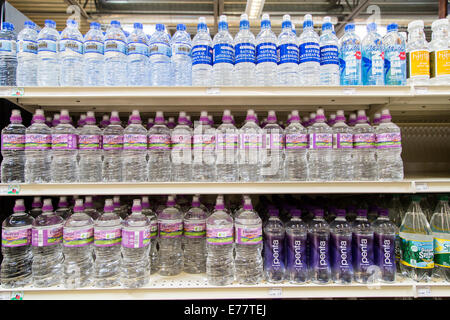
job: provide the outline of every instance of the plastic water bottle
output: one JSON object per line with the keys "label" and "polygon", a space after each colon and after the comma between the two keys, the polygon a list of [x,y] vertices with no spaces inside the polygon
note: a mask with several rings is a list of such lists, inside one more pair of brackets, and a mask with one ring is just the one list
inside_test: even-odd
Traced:
{"label": "plastic water bottle", "polygon": [[191,151],[192,143],[192,129],[188,126],[188,122],[185,112],[180,112],[178,120],[178,125],[172,130],[171,137],[171,159],[172,167],[171,171],[172,177],[172,181],[190,181],[192,172],[192,149]]}
{"label": "plastic water bottle", "polygon": [[281,181],[284,177],[284,156],[285,148],[284,144],[285,140],[284,131],[277,122],[275,111],[271,110],[268,113],[267,124],[263,129],[263,135],[261,153],[261,175],[263,181]]}
{"label": "plastic water bottle", "polygon": [[299,85],[310,86],[319,85],[321,76],[321,72],[320,37],[314,30],[314,26],[311,14],[307,14],[304,16],[303,31],[299,38]]}
{"label": "plastic water bottle", "polygon": [[15,86],[16,84],[17,55],[16,54],[17,50],[16,46],[17,36],[14,30],[14,24],[7,22],[3,22],[0,32],[0,86]]}
{"label": "plastic water bottle", "polygon": [[90,22],[90,29],[84,37],[84,86],[103,86],[105,82],[105,76],[104,45],[104,37],[102,32],[100,23],[96,22]]}
{"label": "plastic water bottle", "polygon": [[82,35],[78,28],[78,24],[75,20],[69,19],[67,21],[67,26],[61,34],[61,39],[59,43],[59,56],[61,65],[60,72],[60,82],[61,86],[82,86],[84,82],[83,67],[83,42],[84,40]]}
{"label": "plastic water bottle", "polygon": [[329,247],[330,237],[330,228],[328,224],[324,219],[324,209],[314,209],[314,217],[309,226],[308,234],[309,252],[309,263],[310,277],[313,283],[323,284],[328,283],[331,279],[331,271]]}
{"label": "plastic water bottle", "polygon": [[150,60],[150,84],[153,86],[169,86],[172,84],[171,69],[171,60],[172,52],[170,44],[170,39],[168,34],[165,30],[165,26],[162,24],[156,24],[156,30],[151,36],[149,44]]}
{"label": "plastic water bottle", "polygon": [[234,75],[238,86],[253,86],[256,82],[256,64],[256,38],[250,30],[250,25],[247,14],[242,14],[240,20],[240,28],[234,39],[235,55],[235,60]]}
{"label": "plastic water bottle", "polygon": [[59,198],[58,207],[54,212],[65,220],[72,214],[72,211],[67,200],[67,197],[63,196],[62,196]]}
{"label": "plastic water bottle", "polygon": [[94,265],[93,250],[92,246],[94,239],[94,223],[91,217],[85,213],[82,199],[77,199],[73,210],[74,212],[66,221],[63,228],[64,262],[64,284],[66,288],[72,288],[85,287],[91,285],[93,280]]}
{"label": "plastic water bottle", "polygon": [[94,222],[97,220],[100,215],[100,214],[94,207],[92,196],[86,196],[85,199],[84,208],[84,212],[92,218]]}
{"label": "plastic water bottle", "polygon": [[234,70],[235,54],[234,41],[228,30],[227,16],[221,14],[219,21],[218,32],[213,39],[213,77],[215,86],[229,86],[233,85],[235,80],[233,76]]}
{"label": "plastic water bottle", "polygon": [[340,50],[339,52],[340,74],[340,85],[362,85],[361,70],[361,60],[362,56],[361,51],[362,50],[360,37],[355,33],[355,24],[351,23],[347,23],[345,27],[345,33],[339,41],[339,46]]}
{"label": "plastic water bottle", "polygon": [[148,283],[150,271],[150,258],[149,253],[151,248],[150,235],[150,219],[142,213],[142,208],[140,199],[133,199],[132,213],[122,222],[122,258],[120,282],[123,287],[132,288],[141,287]]}
{"label": "plastic water bottle", "polygon": [[105,86],[127,86],[127,39],[121,28],[120,22],[113,20],[107,30],[104,39],[104,54]]}
{"label": "plastic water bottle", "polygon": [[38,217],[42,212],[42,204],[41,197],[33,197],[32,208],[29,212],[30,215],[34,218]]}
{"label": "plastic water bottle", "polygon": [[262,144],[263,132],[258,123],[254,110],[248,110],[244,125],[239,130],[239,177],[241,181],[249,182],[250,181],[260,181],[261,177],[261,160],[260,162]]}
{"label": "plastic water bottle", "polygon": [[384,85],[384,48],[381,35],[377,34],[377,27],[376,23],[368,23],[367,26],[367,35],[363,39],[361,44],[362,46],[362,85]]}
{"label": "plastic water bottle", "polygon": [[134,23],[134,29],[128,37],[127,40],[127,70],[128,86],[144,86],[148,85],[148,77],[149,49],[147,37],[143,31],[143,25],[140,23]]}
{"label": "plastic water bottle", "polygon": [[301,210],[295,208],[290,210],[291,219],[285,223],[286,230],[286,279],[293,283],[306,283],[309,279],[308,261],[307,240],[308,228],[301,218]]}
{"label": "plastic water bottle", "polygon": [[19,110],[13,109],[11,115],[9,125],[2,129],[1,136],[1,151],[3,159],[1,165],[1,183],[20,183],[25,181],[24,171],[25,165],[25,145],[26,129],[22,122],[21,114]]}
{"label": "plastic water bottle", "polygon": [[3,288],[15,288],[25,286],[32,283],[32,264],[33,256],[31,246],[31,242],[32,224],[35,219],[26,213],[23,199],[16,199],[13,214],[6,218],[2,223],[2,253],[3,259],[1,263],[0,274],[0,280]]}
{"label": "plastic water bottle", "polygon": [[50,129],[52,126],[52,117],[48,116],[47,115],[45,122],[45,123]]}
{"label": "plastic water bottle", "polygon": [[158,237],[158,222],[156,213],[152,210],[150,204],[148,196],[142,196],[142,214],[148,217],[150,221],[150,244],[151,246],[149,254],[150,258],[150,274],[153,274],[159,271],[159,260]]}
{"label": "plastic water bottle", "polygon": [[78,146],[80,159],[79,162],[80,182],[100,182],[102,179],[102,130],[96,125],[95,112],[87,111],[86,123],[79,132],[78,141]]}
{"label": "plastic water bottle", "polygon": [[407,83],[415,85],[425,85],[429,84],[430,76],[430,46],[426,39],[426,36],[424,30],[424,24],[423,20],[416,20],[408,23],[408,37],[406,49],[407,51],[407,71],[408,69],[407,78]]}
{"label": "plastic water bottle", "polygon": [[354,170],[353,165],[353,129],[346,124],[346,119],[343,110],[338,110],[336,114],[335,122],[332,127],[333,135],[333,149],[332,153],[333,175],[334,180],[339,181],[352,181],[354,176],[353,173]]}
{"label": "plastic water bottle", "polygon": [[278,36],[277,47],[278,65],[277,69],[278,77],[278,82],[280,85],[293,86],[298,84],[299,66],[299,49],[296,36],[292,30],[292,25],[290,15],[283,15],[282,29],[280,35]]}
{"label": "plastic water bottle", "polygon": [[389,218],[389,211],[386,209],[379,210],[379,215],[377,219],[373,224],[374,232],[374,261],[380,270],[381,282],[395,282],[396,278],[396,265],[395,258],[396,236],[398,232],[398,228]]}
{"label": "plastic water bottle", "polygon": [[450,81],[450,72],[445,67],[448,60],[449,44],[449,23],[448,19],[440,19],[432,22],[432,40],[430,43],[430,83],[435,84],[447,85]]}
{"label": "plastic water bottle", "polygon": [[170,181],[171,176],[170,141],[171,143],[170,131],[164,123],[164,116],[162,111],[157,111],[155,119],[155,124],[149,129],[148,134],[149,158],[149,181]]}
{"label": "plastic water bottle", "polygon": [[332,278],[334,282],[343,284],[352,282],[353,276],[352,253],[352,228],[345,218],[346,214],[345,209],[336,209],[336,217],[334,221],[330,223],[330,246],[331,272]]}
{"label": "plastic water bottle", "polygon": [[123,156],[124,130],[121,124],[117,111],[111,111],[110,123],[103,131],[102,141],[103,147],[102,177],[103,182],[118,182],[123,181],[122,169],[123,165]]}
{"label": "plastic water bottle", "polygon": [[192,169],[193,171],[192,178],[201,181],[216,181],[216,130],[210,126],[207,111],[202,111],[200,116],[199,123],[194,129],[193,136],[193,158]]}
{"label": "plastic water bottle", "polygon": [[286,262],[285,260],[287,248],[285,246],[286,238],[285,227],[279,216],[279,212],[277,208],[272,208],[268,210],[270,216],[264,227],[264,273],[266,281],[273,283],[279,283],[285,280],[286,266]]}
{"label": "plastic water bottle", "polygon": [[128,209],[126,205],[121,205],[121,203],[120,196],[114,196],[113,198],[113,202],[114,212],[118,214],[122,219],[126,219],[127,218],[129,214]]}
{"label": "plastic water bottle", "polygon": [[206,270],[207,280],[210,285],[221,286],[225,286],[231,284],[234,280],[235,269],[233,253],[234,245],[234,223],[233,219],[225,210],[223,199],[224,198],[218,197],[216,203],[214,212],[207,218],[206,223],[207,253]]}
{"label": "plastic water bottle", "polygon": [[311,181],[329,181],[333,180],[333,152],[332,148],[333,140],[333,130],[326,124],[326,120],[323,109],[318,109],[314,120],[314,124],[308,127],[309,141],[308,159],[309,179]]}
{"label": "plastic water bottle", "polygon": [[45,27],[38,33],[38,47],[37,80],[38,86],[59,86],[60,82],[60,74],[59,49],[60,35],[56,29],[56,23],[52,20],[45,20]]}
{"label": "plastic water bottle", "polygon": [[77,182],[79,175],[77,159],[77,130],[70,123],[70,118],[67,110],[61,110],[60,122],[56,127],[52,128],[52,150],[51,173],[51,181],[55,183],[66,183]]}
{"label": "plastic water bottle", "polygon": [[431,229],[433,233],[434,245],[434,266],[433,275],[450,283],[450,263],[449,259],[450,241],[450,210],[448,202],[448,195],[443,195],[438,198],[438,203],[431,218],[430,223]]}
{"label": "plastic water bottle", "polygon": [[333,27],[330,17],[323,17],[322,32],[320,39],[320,85],[339,86],[340,82],[339,61],[339,40],[333,32]]}
{"label": "plastic water bottle", "polygon": [[277,38],[275,34],[271,29],[271,24],[269,14],[263,14],[261,22],[261,30],[256,38],[256,85],[261,86],[272,86],[277,84],[277,75],[278,77],[277,68]]}
{"label": "plastic water bottle", "polygon": [[169,196],[166,204],[166,208],[158,215],[159,245],[160,268],[159,273],[160,275],[169,276],[176,275],[182,272],[183,268],[183,251],[182,247],[183,225],[183,217],[182,213],[176,206],[175,200],[173,196]]}
{"label": "plastic water bottle", "polygon": [[17,59],[16,82],[17,86],[37,86],[37,61],[38,42],[37,44],[38,33],[35,28],[35,23],[31,21],[26,21],[24,24],[24,28],[20,31],[17,37]]}
{"label": "plastic water bottle", "polygon": [[374,128],[369,124],[364,110],[359,110],[358,113],[357,122],[353,129],[353,141],[354,151],[353,155],[354,171],[354,180],[366,180],[372,181],[377,180],[377,167],[376,156],[375,141],[376,137]]}
{"label": "plastic water bottle", "polygon": [[367,219],[367,209],[357,209],[357,217],[353,225],[352,242],[352,256],[355,281],[361,283],[367,283],[370,281],[375,270],[374,265],[374,229]]}
{"label": "plastic water bottle", "polygon": [[54,212],[51,199],[44,199],[43,212],[33,221],[32,228],[32,241],[33,261],[32,265],[33,285],[36,287],[49,287],[61,284],[63,279],[63,264],[64,260],[62,243],[63,241],[63,231],[64,219]]}
{"label": "plastic water bottle", "polygon": [[230,182],[234,181],[238,181],[239,177],[238,149],[239,141],[239,131],[233,124],[230,110],[224,110],[222,118],[222,124],[217,128],[216,143],[216,159],[217,181],[226,181]]}
{"label": "plastic water bottle", "polygon": [[176,33],[174,35],[171,40],[171,46],[172,54],[171,61],[173,72],[173,76],[172,85],[179,86],[192,86],[192,66],[191,49],[192,47],[190,34],[186,32],[186,26],[183,24],[178,24]]}
{"label": "plastic water bottle", "polygon": [[286,158],[284,167],[285,169],[285,179],[289,181],[305,181],[308,177],[308,165],[307,156],[308,140],[307,129],[301,125],[298,111],[294,110],[291,115],[289,124],[285,131],[286,151]]}
{"label": "plastic water bottle", "polygon": [[138,110],[133,110],[130,119],[130,124],[124,129],[123,162],[123,181],[130,182],[141,182],[148,181],[148,165],[146,157],[147,155],[147,130],[143,127],[140,115]]}
{"label": "plastic water bottle", "polygon": [[212,71],[213,61],[213,55],[212,40],[210,35],[207,29],[206,20],[203,16],[198,19],[197,32],[192,41],[192,49],[191,53],[192,57],[192,86],[204,86],[208,87],[213,85]]}
{"label": "plastic water bottle", "polygon": [[105,114],[102,117],[102,119],[100,123],[100,128],[103,129],[107,127],[110,123],[109,115]]}
{"label": "plastic water bottle", "polygon": [[385,85],[406,85],[406,40],[399,34],[398,30],[398,26],[396,23],[392,23],[387,26],[387,34],[383,37],[382,41],[384,50],[384,63]]}

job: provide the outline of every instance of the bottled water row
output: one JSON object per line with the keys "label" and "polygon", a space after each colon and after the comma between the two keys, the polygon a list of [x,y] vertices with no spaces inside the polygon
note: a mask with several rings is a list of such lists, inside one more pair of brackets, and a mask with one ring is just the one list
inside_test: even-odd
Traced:
{"label": "bottled water row", "polygon": [[56,126],[49,128],[42,110],[37,110],[29,127],[25,128],[18,110],[12,110],[11,124],[2,130],[2,151],[1,178],[3,183],[21,182],[32,183],[110,182],[179,181],[298,181],[302,180],[319,181],[380,181],[403,180],[403,166],[400,128],[392,122],[389,110],[385,109],[375,119],[373,126],[369,122],[364,110],[359,110],[349,121],[350,127],[342,110],[327,122],[323,109],[318,109],[309,119],[303,118],[303,127],[298,111],[290,113],[285,129],[278,123],[275,111],[270,111],[261,128],[254,110],[249,110],[241,129],[236,129],[230,110],[224,110],[221,124],[216,127],[206,111],[201,112],[199,121],[195,121],[192,128],[185,112],[180,112],[177,125],[171,130],[165,123],[163,112],[157,112],[153,123],[148,131],[143,125],[138,110],[133,111],[129,118],[127,128],[123,128],[117,112],[113,111],[109,122],[105,120],[103,130],[97,126],[94,112],[89,112],[76,129],[72,124],[67,110],[62,110]]}
{"label": "bottled water row", "polygon": [[59,35],[54,21],[46,20],[44,28],[38,33],[31,21],[25,22],[25,27],[16,38],[13,24],[6,22],[2,25],[0,63],[3,67],[0,76],[0,85],[41,86],[229,86],[264,86],[351,85],[405,85],[407,81],[413,84],[449,84],[450,72],[448,66],[448,19],[437,20],[432,24],[433,36],[431,43],[426,42],[423,20],[412,21],[408,26],[408,39],[399,33],[397,23],[387,25],[387,34],[383,37],[379,34],[375,23],[367,23],[367,34],[362,40],[355,31],[355,23],[348,23],[345,27],[345,34],[338,40],[330,17],[324,17],[321,36],[315,31],[311,14],[304,15],[302,32],[298,37],[290,16],[283,15],[282,30],[278,37],[271,29],[271,22],[268,13],[262,16],[261,29],[257,37],[251,32],[248,16],[242,13],[239,31],[234,38],[228,31],[227,16],[220,16],[217,33],[212,39],[204,17],[199,18],[197,33],[192,40],[184,24],[178,24],[176,33],[171,38],[163,24],[157,24],[155,32],[151,36],[144,34],[142,23],[135,23],[133,32],[126,35],[118,21],[112,21],[104,34],[99,23],[93,21],[85,37],[80,33],[76,21],[69,19],[66,28]]}

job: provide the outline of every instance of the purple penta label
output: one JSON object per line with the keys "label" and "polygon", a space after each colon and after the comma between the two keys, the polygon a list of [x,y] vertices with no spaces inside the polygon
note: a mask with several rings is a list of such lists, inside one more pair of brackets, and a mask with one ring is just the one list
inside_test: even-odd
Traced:
{"label": "purple penta label", "polygon": [[102,139],[100,135],[79,135],[78,140],[78,148],[81,150],[96,150],[101,149],[102,142],[101,144]]}
{"label": "purple penta label", "polygon": [[75,134],[53,134],[52,137],[52,149],[61,150],[76,150],[78,145],[77,140],[78,142],[77,135]]}
{"label": "purple penta label", "polygon": [[99,247],[109,247],[113,246],[120,245],[122,240],[121,234],[122,234],[120,226],[115,228],[107,229],[94,229],[94,246]]}
{"label": "purple penta label", "polygon": [[329,251],[329,236],[325,235],[309,234],[310,258],[309,262],[310,266],[310,269],[315,270],[324,270],[330,268]]}
{"label": "purple penta label", "polygon": [[331,149],[332,147],[333,139],[333,135],[330,133],[314,133],[309,135],[309,148],[312,149]]}
{"label": "purple penta label", "polygon": [[290,150],[301,149],[307,149],[308,147],[308,135],[306,134],[286,134],[286,138],[285,136],[286,142],[286,149]]}
{"label": "purple penta label", "polygon": [[334,272],[339,273],[348,271],[352,269],[352,246],[351,248],[352,240],[351,235],[346,236],[344,235],[340,235],[332,234],[330,238],[331,252],[330,251],[331,265],[332,269],[333,267]]}
{"label": "purple penta label", "polygon": [[265,234],[264,245],[264,270],[271,270],[278,271],[284,270],[285,266],[284,247],[285,243],[285,239],[284,235],[275,235]]}
{"label": "purple penta label", "polygon": [[123,149],[124,137],[121,135],[104,135],[103,138],[103,150],[119,150]]}
{"label": "purple penta label", "polygon": [[207,228],[206,238],[207,236],[207,243],[211,245],[221,245],[232,244],[234,239],[234,232],[233,227],[229,227],[231,228],[213,228],[215,229]]}
{"label": "purple penta label", "polygon": [[287,258],[287,271],[292,272],[306,271],[308,267],[307,262],[307,235],[301,235],[287,234],[286,242],[287,248],[286,252]]}
{"label": "purple penta label", "polygon": [[15,134],[5,134],[1,135],[1,150],[24,150],[26,141],[25,139],[25,135]]}
{"label": "purple penta label", "polygon": [[92,244],[92,243],[94,239],[94,227],[89,227],[91,228],[87,228],[78,230],[69,231],[65,229],[63,231],[63,245],[66,247],[81,247],[86,246]]}
{"label": "purple penta label", "polygon": [[189,135],[183,135],[175,134],[177,135],[172,135],[171,139],[172,147],[173,150],[180,150],[191,149],[192,141],[192,137]]}
{"label": "purple penta label", "polygon": [[353,144],[355,149],[368,148],[375,148],[375,134],[373,133],[363,133],[361,134],[354,134],[353,139]]}
{"label": "purple penta label", "polygon": [[206,237],[206,220],[200,220],[198,221],[184,221],[184,236],[187,238],[202,238]]}
{"label": "purple penta label", "polygon": [[238,226],[236,228],[236,237],[235,242],[239,244],[246,245],[253,245],[262,243],[262,227],[260,226],[256,227]]}
{"label": "purple penta label", "polygon": [[374,233],[374,261],[377,266],[381,269],[382,273],[394,273],[396,269],[395,260],[395,235],[386,235]]}
{"label": "purple penta label", "polygon": [[239,137],[237,134],[228,134],[218,133],[216,139],[216,145],[218,150],[237,149],[238,149],[238,145]]}
{"label": "purple penta label", "polygon": [[159,221],[158,223],[159,233],[159,237],[162,238],[177,238],[182,236],[183,232],[183,222],[184,221],[181,220],[177,221],[172,221],[168,222],[164,221]]}
{"label": "purple penta label", "polygon": [[25,149],[28,150],[46,150],[51,149],[52,145],[52,137],[49,133],[48,135],[44,134],[26,134],[25,139]]}
{"label": "purple penta label", "polygon": [[145,230],[136,231],[132,230],[127,230],[123,229],[122,232],[122,246],[126,248],[142,248],[146,246],[150,243],[150,228],[146,228]]}
{"label": "purple penta label", "polygon": [[201,134],[197,135],[193,135],[193,149],[196,150],[214,151],[216,146],[215,145],[215,135],[213,134]]}
{"label": "purple penta label", "polygon": [[146,150],[147,148],[147,137],[146,135],[138,134],[125,134],[124,137],[124,149],[127,150]]}
{"label": "purple penta label", "polygon": [[149,150],[170,150],[170,137],[169,135],[159,134],[153,134],[148,136],[148,142]]}
{"label": "purple penta label", "polygon": [[353,147],[353,134],[349,133],[337,133],[333,135],[333,149],[352,149]]}
{"label": "purple penta label", "polygon": [[33,228],[32,231],[32,245],[40,247],[45,246],[49,246],[58,244],[62,243],[63,239],[63,226],[61,225],[56,227],[45,229],[37,229]]}
{"label": "purple penta label", "polygon": [[400,132],[397,132],[393,133],[385,133],[377,134],[376,137],[376,148],[380,149],[387,148],[401,148],[401,136]]}
{"label": "purple penta label", "polygon": [[353,267],[355,272],[366,272],[369,267],[374,264],[374,250],[373,252],[374,237],[373,235],[353,234],[352,241],[352,249]]}
{"label": "purple penta label", "polygon": [[2,246],[5,247],[16,247],[30,245],[31,243],[31,226],[28,227],[19,229],[20,228],[10,229],[3,228],[2,231]]}
{"label": "purple penta label", "polygon": [[280,150],[284,149],[284,140],[285,138],[283,134],[275,133],[271,133],[269,134],[265,134],[263,138],[263,144],[262,148],[264,149],[268,149],[272,150],[277,149],[275,150]]}
{"label": "purple penta label", "polygon": [[260,149],[262,146],[262,135],[260,134],[241,134],[240,137],[240,148],[243,150],[251,150],[249,149],[255,150]]}

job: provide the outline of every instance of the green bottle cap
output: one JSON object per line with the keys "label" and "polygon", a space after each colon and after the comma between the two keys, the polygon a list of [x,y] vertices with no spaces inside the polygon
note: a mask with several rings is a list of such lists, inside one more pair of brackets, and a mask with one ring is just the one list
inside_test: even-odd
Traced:
{"label": "green bottle cap", "polygon": [[438,198],[439,201],[448,201],[449,198],[448,195],[439,195]]}
{"label": "green bottle cap", "polygon": [[421,201],[422,197],[423,196],[417,195],[413,195],[412,197],[412,201]]}

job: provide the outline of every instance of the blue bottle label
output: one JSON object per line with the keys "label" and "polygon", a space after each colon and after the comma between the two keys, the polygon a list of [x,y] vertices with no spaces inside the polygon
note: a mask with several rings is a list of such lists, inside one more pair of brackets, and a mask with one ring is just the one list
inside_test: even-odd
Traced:
{"label": "blue bottle label", "polygon": [[149,48],[147,44],[139,42],[129,42],[127,48],[127,54],[130,55],[141,55],[147,57],[149,56]]}
{"label": "blue bottle label", "polygon": [[124,54],[125,56],[127,49],[127,45],[124,41],[115,39],[106,39],[104,45],[104,49],[105,55],[110,55],[115,53]]}
{"label": "blue bottle label", "polygon": [[82,55],[83,53],[83,44],[81,41],[74,39],[62,39],[59,44],[59,49],[61,53],[65,52],[72,51],[78,54]]}
{"label": "blue bottle label", "polygon": [[277,48],[276,44],[272,43],[262,43],[256,46],[256,62],[257,64],[266,62],[277,63]]}
{"label": "blue bottle label", "polygon": [[308,42],[300,45],[299,49],[300,53],[299,63],[311,62],[315,62],[320,63],[320,48],[318,43],[312,42]]}
{"label": "blue bottle label", "polygon": [[380,50],[373,49],[363,50],[362,62],[363,80],[363,84],[367,85],[384,84],[384,53]]}
{"label": "blue bottle label", "polygon": [[227,44],[221,43],[223,44],[217,44],[214,46],[213,57],[213,62],[214,64],[221,63],[225,63],[234,64],[234,49],[233,45]]}
{"label": "blue bottle label", "polygon": [[38,46],[37,41],[27,40],[22,40],[18,41],[18,53],[24,53],[37,54]]}
{"label": "blue bottle label", "polygon": [[4,39],[0,39],[0,51],[2,52],[6,52],[15,53],[16,51],[16,43],[14,40]]}
{"label": "blue bottle label", "polygon": [[240,43],[236,45],[235,50],[235,64],[247,62],[254,63],[256,62],[256,48],[254,44],[248,43]]}
{"label": "blue bottle label", "polygon": [[191,56],[191,46],[185,43],[174,43],[172,46],[172,54],[175,55],[182,55]]}
{"label": "blue bottle label", "polygon": [[339,65],[338,48],[337,46],[333,45],[328,45],[320,47],[320,65],[328,65],[330,64]]}
{"label": "blue bottle label", "polygon": [[169,57],[171,57],[172,53],[171,48],[167,43],[161,42],[154,42],[149,45],[149,50],[150,56],[157,55],[163,55]]}
{"label": "blue bottle label", "polygon": [[56,53],[57,51],[57,44],[56,40],[48,39],[39,39],[38,42],[38,53],[41,52],[45,52]]}
{"label": "blue bottle label", "polygon": [[192,65],[202,64],[211,65],[212,67],[213,57],[213,48],[209,46],[205,45],[197,45],[193,47],[191,52],[192,56]]}
{"label": "blue bottle label", "polygon": [[103,55],[104,53],[104,43],[99,41],[91,40],[89,40],[84,43],[84,50],[85,54],[93,55],[94,54],[99,55]]}
{"label": "blue bottle label", "polygon": [[278,64],[291,63],[299,64],[299,49],[296,44],[283,44],[277,47],[277,54],[279,58],[278,60]]}
{"label": "blue bottle label", "polygon": [[387,47],[385,53],[384,69],[385,75],[385,85],[402,85],[406,83],[406,57],[405,48],[397,47],[399,48],[391,47]]}

